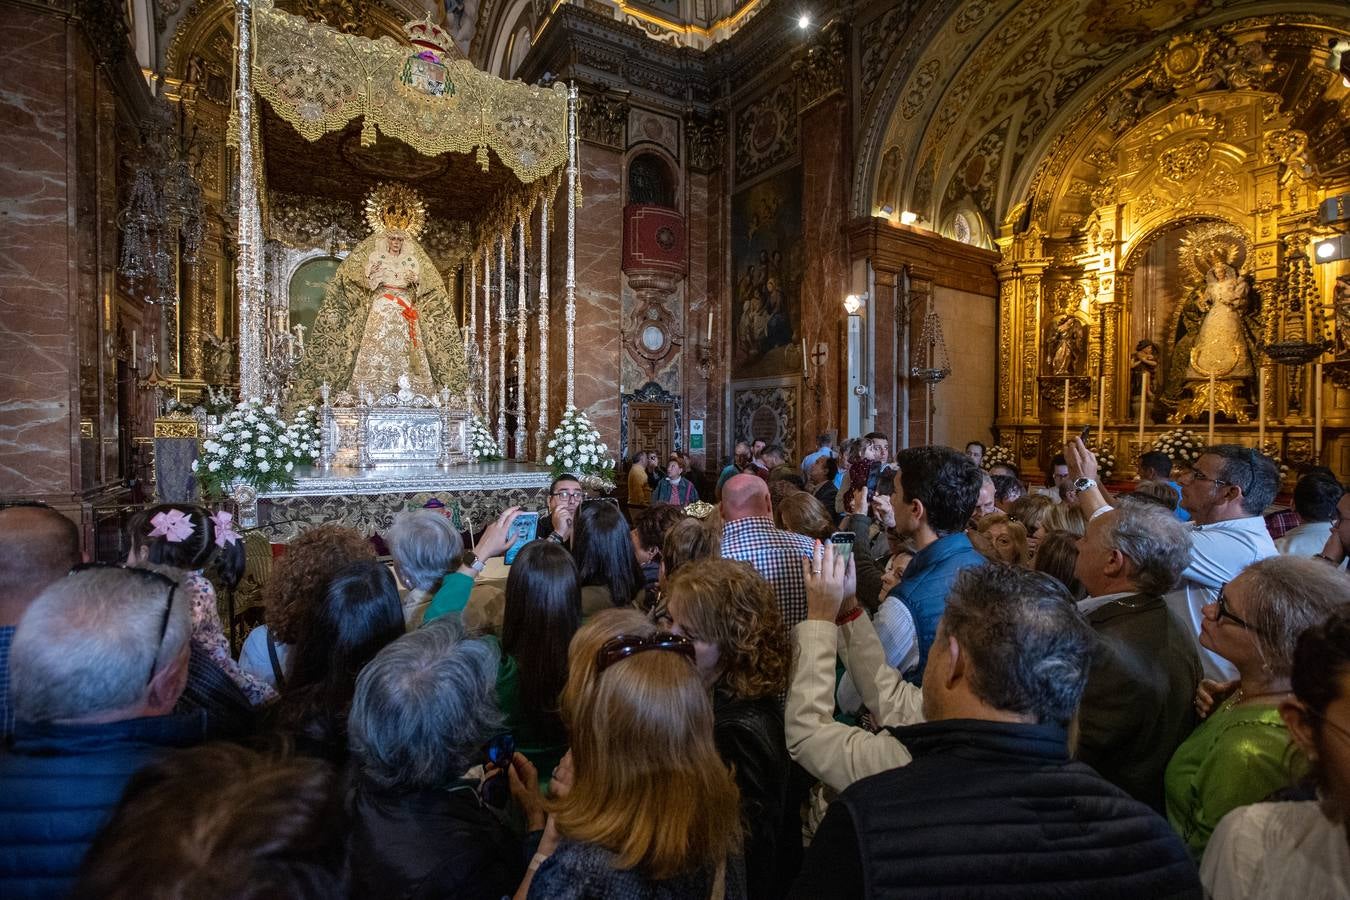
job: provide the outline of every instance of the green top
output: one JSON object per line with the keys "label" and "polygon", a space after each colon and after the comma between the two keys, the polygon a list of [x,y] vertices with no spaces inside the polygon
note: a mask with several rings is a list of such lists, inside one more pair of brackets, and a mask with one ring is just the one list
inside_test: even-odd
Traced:
{"label": "green top", "polygon": [[496,687],[498,705],[505,718],[505,727],[514,737],[517,749],[536,767],[540,778],[541,788],[547,785],[553,771],[567,750],[567,741],[565,732],[558,721],[535,722],[526,712],[521,700],[519,667],[514,657],[501,652],[500,641],[494,636],[489,635],[482,638],[501,654]]}
{"label": "green top", "polygon": [[471,591],[475,583],[475,579],[456,570],[445,575],[439,588],[426,609],[422,622],[424,624],[444,615],[452,613],[462,613],[467,603]]}
{"label": "green top", "polygon": [[1165,773],[1166,810],[1168,819],[1198,861],[1216,827],[1225,814],[1238,807],[1258,802],[1292,782],[1290,737],[1275,705],[1266,704],[1237,705],[1230,700],[1200,725],[1172,756]]}

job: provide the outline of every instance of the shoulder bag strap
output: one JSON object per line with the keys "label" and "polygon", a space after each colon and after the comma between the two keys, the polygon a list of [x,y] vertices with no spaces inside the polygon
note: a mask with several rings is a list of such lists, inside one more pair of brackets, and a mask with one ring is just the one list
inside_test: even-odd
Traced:
{"label": "shoulder bag strap", "polygon": [[266,641],[269,660],[278,690],[284,689],[285,678],[282,667],[279,660],[273,635],[269,626],[266,633]]}

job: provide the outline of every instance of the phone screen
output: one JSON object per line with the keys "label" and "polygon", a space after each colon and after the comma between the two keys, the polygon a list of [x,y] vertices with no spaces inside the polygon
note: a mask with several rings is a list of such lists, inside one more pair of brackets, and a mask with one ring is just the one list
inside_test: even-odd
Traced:
{"label": "phone screen", "polygon": [[536,511],[523,511],[518,514],[511,527],[511,542],[504,555],[504,561],[505,565],[511,565],[522,547],[527,543],[534,539],[537,531],[540,513]]}
{"label": "phone screen", "polygon": [[855,539],[854,533],[849,531],[836,531],[830,537],[830,541],[834,548],[834,553],[836,557],[841,557],[846,560],[851,556]]}

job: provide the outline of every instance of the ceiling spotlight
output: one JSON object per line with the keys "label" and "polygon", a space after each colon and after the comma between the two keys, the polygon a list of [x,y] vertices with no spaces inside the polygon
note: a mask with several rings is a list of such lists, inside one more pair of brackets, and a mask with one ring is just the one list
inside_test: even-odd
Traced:
{"label": "ceiling spotlight", "polygon": [[803,13],[797,17],[797,25],[799,29],[804,30],[808,29],[812,23],[809,14]]}
{"label": "ceiling spotlight", "polygon": [[914,225],[918,220],[918,215],[912,211],[906,210],[901,212],[900,217],[900,222],[905,225]]}

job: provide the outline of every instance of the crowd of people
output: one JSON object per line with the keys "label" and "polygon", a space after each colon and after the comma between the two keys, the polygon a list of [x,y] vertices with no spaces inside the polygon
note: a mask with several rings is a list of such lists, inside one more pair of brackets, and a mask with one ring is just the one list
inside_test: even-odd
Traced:
{"label": "crowd of people", "polygon": [[838,445],[828,433],[796,464],[780,446],[744,441],[721,472],[697,473],[686,455],[635,454],[623,499],[587,497],[577,477],[552,482],[536,534],[501,572],[519,509],[506,508],[479,534],[462,534],[438,508],[400,512],[378,545],[340,521],[314,526],[282,549],[264,589],[265,621],[232,648],[216,589],[240,578],[244,541],[228,512],[162,503],[128,521],[124,562],[87,564],[76,525],[41,504],[0,510],[0,897],[821,898],[904,896],[1317,898],[1350,896],[1350,495],[1329,470],[1312,469],[1296,482],[1292,511],[1276,507],[1279,473],[1273,460],[1240,445],[1210,445],[1189,465],[1146,452],[1135,482],[1108,487],[1083,442],[1073,439],[1035,486],[1006,463],[983,468],[985,446],[891,448],[876,431]]}

